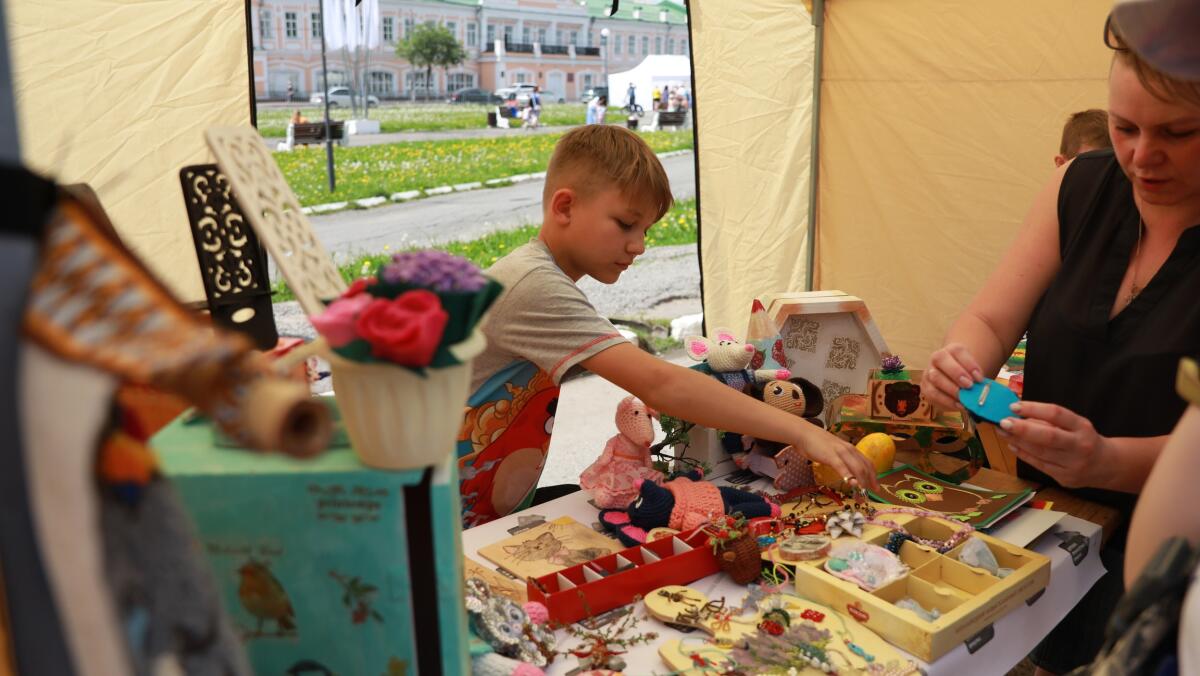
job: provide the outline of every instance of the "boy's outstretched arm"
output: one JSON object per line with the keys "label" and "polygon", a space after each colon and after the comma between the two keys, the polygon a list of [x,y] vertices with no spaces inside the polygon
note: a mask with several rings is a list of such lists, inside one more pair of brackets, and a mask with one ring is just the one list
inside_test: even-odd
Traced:
{"label": "boy's outstretched arm", "polygon": [[630,343],[609,348],[581,362],[582,366],[632,394],[660,412],[708,427],[740,433],[792,445],[811,459],[831,467],[844,477],[853,477],[859,486],[878,488],[873,464],[849,443],[799,417],[784,412],[737,391],[702,373],[658,359]]}

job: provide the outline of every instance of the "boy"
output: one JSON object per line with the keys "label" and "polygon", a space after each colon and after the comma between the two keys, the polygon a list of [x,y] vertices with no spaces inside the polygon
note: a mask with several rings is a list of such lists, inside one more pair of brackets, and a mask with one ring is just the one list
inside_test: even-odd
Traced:
{"label": "boy", "polygon": [[1064,126],[1060,146],[1060,153],[1054,157],[1055,166],[1059,167],[1079,154],[1099,149],[1112,148],[1112,143],[1109,135],[1107,112],[1099,109],[1090,109],[1072,114]]}
{"label": "boy", "polygon": [[[625,340],[608,321],[599,316],[575,282],[586,274],[603,283],[613,284],[643,251],[646,232],[668,210],[673,201],[666,173],[648,145],[636,134],[618,126],[588,125],[571,130],[558,142],[547,171],[543,196],[543,221],[538,237],[497,262],[487,272],[505,286],[483,327],[489,346],[474,362],[469,409],[458,439],[465,527],[475,526],[525,507],[531,499],[543,467],[562,377],[584,367],[631,393],[656,410],[704,425],[790,444],[860,485],[875,485],[872,463],[847,443],[808,422],[757,401],[698,372],[657,359]],[[597,425],[612,419],[609,412],[597,412]],[[579,449],[594,454],[599,449]]]}

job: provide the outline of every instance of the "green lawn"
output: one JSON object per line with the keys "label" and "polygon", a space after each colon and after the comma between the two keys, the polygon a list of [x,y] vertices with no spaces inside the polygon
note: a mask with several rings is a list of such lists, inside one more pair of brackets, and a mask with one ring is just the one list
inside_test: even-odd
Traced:
{"label": "green lawn", "polygon": [[[480,104],[458,104],[430,103],[390,105],[371,108],[369,118],[381,121],[381,132],[422,131],[436,131],[481,128],[486,127],[486,115],[493,107]],[[302,115],[310,121],[323,120],[324,107],[304,102],[288,108],[259,108],[257,112],[258,129],[264,137],[285,137],[288,122],[294,110],[300,110]],[[544,104],[540,123],[550,126],[585,124],[586,108],[582,103],[565,103],[561,104]],[[332,119],[346,120],[351,118],[351,109],[347,107],[333,107],[330,114]],[[617,119],[612,111],[618,109],[610,108],[610,119]]]}
{"label": "green lawn", "polygon": [[[529,241],[537,232],[539,225],[528,224],[517,229],[494,232],[476,240],[451,242],[433,247],[466,258],[482,268],[486,268],[503,256]],[[689,199],[678,203],[656,224],[649,231],[646,242],[647,247],[696,243],[697,239],[697,224],[695,199]],[[339,266],[342,276],[348,282],[358,277],[368,275],[395,252],[386,249],[376,254],[362,256],[352,262]],[[279,302],[295,299],[285,281],[279,280],[273,286],[273,302]]]}
{"label": "green lawn", "polygon": [[[339,148],[335,150],[337,192],[329,193],[325,169],[325,149],[319,146],[299,147],[295,151],[274,153],[274,157],[301,204],[305,206],[380,196],[447,185],[477,182],[514,175],[544,171],[559,135],[555,134],[396,143],[371,146]],[[657,153],[693,148],[692,130],[643,132],[642,136]]]}

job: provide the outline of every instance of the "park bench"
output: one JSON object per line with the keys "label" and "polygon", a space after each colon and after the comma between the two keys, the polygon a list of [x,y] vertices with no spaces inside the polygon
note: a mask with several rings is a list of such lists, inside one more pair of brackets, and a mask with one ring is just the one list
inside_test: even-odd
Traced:
{"label": "park bench", "polygon": [[688,113],[685,109],[677,111],[654,111],[654,116],[650,128],[651,132],[668,126],[676,128],[686,126]]}
{"label": "park bench", "polygon": [[[289,123],[285,142],[281,145],[281,149],[292,150],[295,145],[320,144],[325,141],[325,122],[306,122],[304,123]],[[330,137],[340,145],[344,144],[344,121],[330,121]]]}

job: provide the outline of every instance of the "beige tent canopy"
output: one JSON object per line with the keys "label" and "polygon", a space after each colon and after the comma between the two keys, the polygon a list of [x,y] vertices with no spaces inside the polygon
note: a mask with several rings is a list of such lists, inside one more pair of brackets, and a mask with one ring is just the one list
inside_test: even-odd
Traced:
{"label": "beige tent canopy", "polygon": [[[839,289],[866,299],[889,345],[915,366],[922,365],[1012,238],[1037,187],[1049,176],[1062,122],[1071,111],[1104,105],[1108,58],[1099,36],[1110,0],[979,2],[975,0],[830,0],[816,5],[825,25],[818,30],[803,0],[691,0],[690,5],[696,100],[703,292],[708,326],[746,327],[751,300],[759,294],[807,288],[810,255],[816,260],[812,288]],[[200,131],[213,124],[246,124],[250,114],[244,0],[165,0],[153,3],[79,3],[66,0],[10,0],[7,6],[24,160],[67,183],[90,182],[131,246],[187,301],[204,297],[176,175],[185,164],[211,161]],[[810,199],[813,147],[819,157],[816,204]],[[811,211],[815,215],[816,249],[808,237]],[[813,90],[814,69],[821,71],[820,88]]]}
{"label": "beige tent canopy", "polygon": [[246,37],[246,3],[242,0],[162,0],[151,3],[97,3],[68,0],[8,0],[5,9],[24,164],[65,184],[83,182],[94,188],[125,242],[186,302],[205,299],[178,176],[182,166],[213,161],[201,133],[211,125],[249,124],[251,106]]}
{"label": "beige tent canopy", "polygon": [[[980,2],[976,0],[826,0],[821,41],[815,275],[813,289],[839,289],[866,300],[889,346],[914,366],[923,366],[950,324],[982,284],[1018,228],[1036,190],[1050,177],[1063,121],[1071,111],[1106,106],[1106,84],[1110,55],[1100,39],[1110,0]],[[691,14],[696,83],[702,274],[707,327],[746,328],[752,298],[765,293],[806,288],[814,55],[819,39],[802,0],[691,0]]]}

